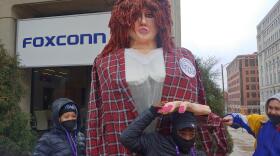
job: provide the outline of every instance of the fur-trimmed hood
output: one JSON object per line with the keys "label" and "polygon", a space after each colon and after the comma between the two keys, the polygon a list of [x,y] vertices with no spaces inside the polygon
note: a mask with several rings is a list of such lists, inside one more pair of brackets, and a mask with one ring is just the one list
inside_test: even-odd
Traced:
{"label": "fur-trimmed hood", "polygon": [[265,111],[267,115],[268,104],[271,100],[276,99],[280,101],[280,93],[278,93],[274,95],[267,99],[266,103],[265,104]]}

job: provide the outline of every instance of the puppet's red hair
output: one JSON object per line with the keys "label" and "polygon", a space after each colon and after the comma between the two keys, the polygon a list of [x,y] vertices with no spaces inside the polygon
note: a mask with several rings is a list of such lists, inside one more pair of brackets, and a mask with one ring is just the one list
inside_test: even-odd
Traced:
{"label": "puppet's red hair", "polygon": [[162,47],[164,51],[170,51],[174,47],[174,43],[171,34],[172,21],[171,16],[171,8],[168,0],[117,0],[114,5],[112,10],[111,17],[109,24],[110,32],[111,36],[108,43],[102,51],[102,56],[115,51],[121,48],[129,48],[129,30],[133,29],[135,21],[137,20],[143,8],[147,8],[152,11],[154,16],[156,25],[158,29],[157,42],[157,47]]}

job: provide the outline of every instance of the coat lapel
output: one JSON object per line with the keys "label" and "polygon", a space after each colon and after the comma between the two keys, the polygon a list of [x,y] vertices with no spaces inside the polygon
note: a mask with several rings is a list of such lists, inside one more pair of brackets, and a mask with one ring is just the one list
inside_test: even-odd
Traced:
{"label": "coat lapel", "polygon": [[[172,63],[175,63],[175,57],[171,57],[174,56],[174,53],[164,51],[164,56],[165,66],[166,76],[164,81],[164,85],[162,90],[162,94],[161,101],[169,101],[169,98],[171,98],[167,95],[170,95],[171,88],[170,84],[172,84],[172,81],[171,76],[174,75],[175,69],[174,70],[175,65]],[[170,85],[167,85],[168,84]]]}
{"label": "coat lapel", "polygon": [[127,99],[128,99],[129,103],[127,106],[132,112],[136,113],[136,117],[138,114],[135,107],[134,108],[135,103],[132,97],[132,95],[130,91],[126,80],[125,63],[125,56],[124,54],[125,50],[123,49],[121,49],[117,51],[116,55],[118,62],[119,63],[115,66],[119,69],[117,69],[118,80],[121,88],[120,88],[122,92],[124,92]]}

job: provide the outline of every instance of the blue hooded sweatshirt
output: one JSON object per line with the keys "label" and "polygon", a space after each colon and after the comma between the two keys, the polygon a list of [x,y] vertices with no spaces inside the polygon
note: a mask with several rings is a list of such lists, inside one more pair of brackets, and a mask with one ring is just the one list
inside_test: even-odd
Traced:
{"label": "blue hooded sweatshirt", "polygon": [[[275,125],[274,126],[270,120],[269,120],[265,123],[264,123],[259,132],[258,136],[256,136],[258,141],[257,142],[257,146],[253,156],[280,156],[280,133],[279,129],[277,129]],[[265,106],[266,112],[267,114],[267,108],[268,102],[272,99],[276,99],[280,101],[280,93],[278,93],[268,99]]]}
{"label": "blue hooded sweatshirt", "polygon": [[[280,129],[273,125],[271,121],[269,120],[265,122],[262,120],[267,117],[263,115],[251,114],[253,115],[244,116],[238,113],[232,113],[228,115],[231,115],[233,118],[233,125],[230,127],[237,128],[241,127],[244,128],[250,134],[254,136],[257,140],[256,148],[254,153],[253,156],[280,156]],[[275,99],[279,100],[280,102],[280,93],[278,93],[269,98],[266,102],[265,108],[267,114],[267,106],[270,100]]]}

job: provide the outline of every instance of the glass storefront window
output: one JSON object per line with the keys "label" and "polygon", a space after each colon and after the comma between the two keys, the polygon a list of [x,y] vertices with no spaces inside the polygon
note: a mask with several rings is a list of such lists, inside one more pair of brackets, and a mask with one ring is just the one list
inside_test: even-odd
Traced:
{"label": "glass storefront window", "polygon": [[78,67],[64,67],[42,68],[36,68],[32,69],[32,82],[31,105],[31,111],[33,115],[35,121],[33,127],[37,130],[47,130],[52,127],[51,112],[51,105],[53,101],[59,98],[67,98],[71,99],[78,104],[80,109],[82,120],[82,128],[85,128],[85,123],[87,111],[86,110],[89,97],[90,85],[90,80],[91,66],[82,66]]}

